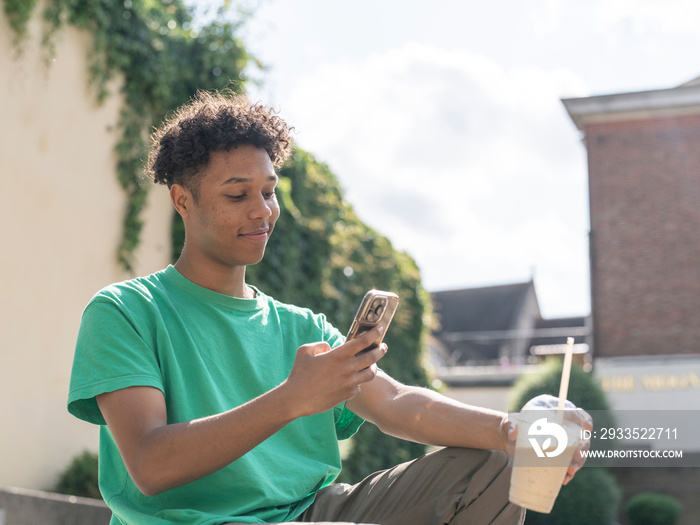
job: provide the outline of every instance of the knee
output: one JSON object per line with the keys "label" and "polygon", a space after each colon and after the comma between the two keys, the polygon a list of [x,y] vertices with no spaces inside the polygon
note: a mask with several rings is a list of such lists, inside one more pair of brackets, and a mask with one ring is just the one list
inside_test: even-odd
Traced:
{"label": "knee", "polygon": [[458,518],[451,522],[456,524],[467,523],[484,523],[504,525],[521,524],[524,518],[524,511],[518,507],[510,503],[508,496],[510,483],[511,461],[507,454],[497,450],[446,449],[442,452],[449,457],[454,468],[453,474],[463,478],[462,494],[458,506]]}
{"label": "knee", "polygon": [[493,464],[495,468],[499,470],[503,470],[509,468],[512,462],[511,458],[503,451],[499,450],[488,450],[488,456],[487,461]]}

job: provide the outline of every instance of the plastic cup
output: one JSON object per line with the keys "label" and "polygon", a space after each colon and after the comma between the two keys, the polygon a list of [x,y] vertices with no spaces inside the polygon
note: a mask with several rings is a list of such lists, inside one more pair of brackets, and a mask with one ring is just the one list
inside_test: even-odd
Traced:
{"label": "plastic cup", "polygon": [[512,469],[509,496],[510,502],[527,509],[546,514],[551,512],[574,454],[580,443],[580,435],[581,427],[565,419],[560,425],[557,410],[527,410],[513,418],[518,430]]}

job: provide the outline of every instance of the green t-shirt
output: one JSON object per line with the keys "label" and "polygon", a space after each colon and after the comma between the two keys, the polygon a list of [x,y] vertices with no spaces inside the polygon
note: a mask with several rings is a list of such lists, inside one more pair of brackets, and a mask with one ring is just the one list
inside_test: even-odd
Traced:
{"label": "green t-shirt", "polygon": [[83,313],[73,365],[67,410],[80,419],[100,425],[100,489],[113,514],[112,522],[133,525],[176,523],[215,525],[230,522],[258,523],[292,521],[312,503],[316,491],[336,479],[341,467],[338,440],[353,436],[363,421],[341,405],[328,412],[297,419],[228,466],[204,478],[152,497],[144,496],[132,482],[96,402],[96,395],[133,386],[152,386],[165,394],[169,424],[187,421],[220,413],[242,404],[279,385],[290,373],[299,345],[324,340],[334,347],[343,342],[343,336],[326,321],[325,317],[304,309],[280,303],[258,291],[256,299],[237,299],[202,288],[183,277],[173,266],[157,273],[107,287],[94,296]]}

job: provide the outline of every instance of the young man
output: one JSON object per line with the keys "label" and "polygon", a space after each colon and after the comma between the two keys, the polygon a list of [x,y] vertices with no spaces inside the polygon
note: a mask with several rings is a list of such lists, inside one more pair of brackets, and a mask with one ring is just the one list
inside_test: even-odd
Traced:
{"label": "young man", "polygon": [[[276,170],[291,152],[288,126],[268,108],[249,104],[243,97],[201,93],[156,132],[148,169],[157,183],[167,184],[175,210],[182,216],[187,237],[179,261],[158,273],[106,287],[91,300],[83,315],[76,350],[67,409],[75,416],[100,425],[100,488],[117,524],[197,524],[307,522],[351,522],[393,524],[469,523],[522,524],[524,511],[508,503],[508,423],[506,414],[463,405],[428,390],[401,385],[378,369],[376,363],[387,351],[386,344],[360,354],[381,335],[376,329],[348,343],[324,318],[305,309],[280,303],[245,282],[246,266],[260,261],[280,212],[275,195]],[[331,484],[341,469],[337,440],[350,437],[365,419],[393,436],[448,448],[371,477],[355,486]],[[572,465],[567,480],[576,472]]]}

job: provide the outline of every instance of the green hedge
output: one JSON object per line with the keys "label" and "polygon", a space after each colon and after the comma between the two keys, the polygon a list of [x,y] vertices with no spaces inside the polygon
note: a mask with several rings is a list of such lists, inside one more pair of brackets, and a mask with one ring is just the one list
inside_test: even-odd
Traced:
{"label": "green hedge", "polygon": [[626,513],[631,525],[675,525],[678,521],[682,512],[682,507],[679,501],[671,496],[660,494],[646,492],[636,494],[629,499],[625,508]]}
{"label": "green hedge", "polygon": [[89,451],[84,451],[73,459],[64,472],[60,474],[55,490],[57,493],[100,499],[101,496],[98,485],[98,455]]}

